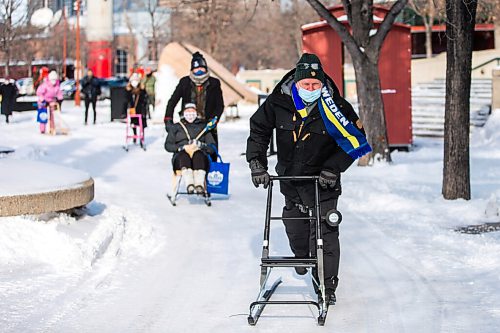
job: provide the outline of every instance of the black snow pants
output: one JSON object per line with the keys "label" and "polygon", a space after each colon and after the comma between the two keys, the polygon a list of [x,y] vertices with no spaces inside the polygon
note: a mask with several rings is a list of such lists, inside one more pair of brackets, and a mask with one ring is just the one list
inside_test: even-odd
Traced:
{"label": "black snow pants", "polygon": [[174,170],[181,170],[184,168],[189,168],[195,170],[203,170],[208,171],[209,165],[207,156],[200,150],[196,150],[191,158],[188,153],[183,150],[176,154],[173,160],[173,166]]}
{"label": "black snow pants", "polygon": [[96,121],[96,106],[97,98],[87,98],[86,96],[85,101],[85,124],[87,123],[89,107],[92,105],[93,113],[93,122],[95,125]]}
{"label": "black snow pants", "polygon": [[[299,258],[307,258],[316,256],[316,234],[315,221],[303,220],[286,220],[284,223],[290,246],[295,256]],[[339,227],[332,227],[323,222],[321,224],[323,240],[325,283],[326,288],[336,289],[338,278],[340,256]],[[284,217],[308,217],[308,214],[301,211],[297,205],[285,196],[285,205],[282,215]],[[320,213],[323,221],[327,212],[337,206],[337,199],[330,199],[325,201],[320,201]]]}

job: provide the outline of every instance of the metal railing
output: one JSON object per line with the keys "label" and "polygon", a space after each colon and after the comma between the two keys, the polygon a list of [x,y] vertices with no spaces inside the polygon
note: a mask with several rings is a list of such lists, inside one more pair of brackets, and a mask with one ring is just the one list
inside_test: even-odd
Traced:
{"label": "metal railing", "polygon": [[472,68],[472,71],[476,70],[489,64],[495,61],[497,62],[497,66],[500,66],[500,57],[495,57],[479,65]]}

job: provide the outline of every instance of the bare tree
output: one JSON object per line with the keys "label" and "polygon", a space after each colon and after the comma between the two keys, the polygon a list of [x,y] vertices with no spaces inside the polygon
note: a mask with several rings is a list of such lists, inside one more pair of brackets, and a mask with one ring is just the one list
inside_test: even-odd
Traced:
{"label": "bare tree", "polygon": [[39,46],[38,36],[40,32],[40,29],[30,25],[28,25],[23,27],[18,30],[19,37],[14,44],[12,48],[12,52],[16,55],[17,60],[23,61],[27,64],[28,68],[28,76],[31,77],[33,76],[32,69],[32,62],[36,59],[37,55],[41,50]]}
{"label": "bare tree", "polygon": [[256,0],[215,0],[197,0],[171,1],[163,0],[162,4],[166,3],[173,9],[172,20],[172,40],[191,43],[205,50],[226,66],[236,72],[240,66],[251,69],[266,68],[288,68],[294,65],[302,50],[300,25],[318,20],[317,13],[303,0],[293,0],[288,8],[281,6],[280,1]]}
{"label": "bare tree", "polygon": [[351,31],[332,15],[319,0],[307,0],[316,11],[338,34],[352,57],[356,77],[357,91],[361,119],[366,123],[367,137],[374,151],[360,162],[365,165],[375,158],[390,162],[391,158],[388,143],[386,125],[378,65],[379,56],[382,44],[397,16],[407,4],[408,0],[396,0],[373,35],[371,32],[374,26],[373,15],[373,0],[343,0],[342,3],[350,25]]}
{"label": "bare tree", "polygon": [[444,160],[442,193],[445,199],[456,199],[461,198],[469,200],[471,196],[470,189],[469,140],[470,122],[470,93],[473,38],[477,5],[477,0],[446,0],[446,12],[447,22],[446,26],[447,42],[446,96],[445,107],[444,150]]}
{"label": "bare tree", "polygon": [[411,7],[415,12],[415,13],[421,17],[424,24],[425,30],[425,39],[426,57],[431,58],[433,54],[432,45],[432,28],[436,15],[436,11],[438,11],[439,0],[410,0],[409,3]]}
{"label": "bare tree", "polygon": [[[144,8],[149,17],[149,31],[147,31],[147,35],[151,37],[148,50],[148,54],[146,54],[140,59],[137,60],[140,61],[147,56],[153,61],[157,61],[160,47],[165,44],[170,34],[168,25],[170,16],[170,8],[174,8],[180,3],[179,1],[170,3],[166,1],[150,0],[134,0],[134,2],[138,8]],[[129,31],[133,30],[130,24],[130,20],[127,16],[127,24]]]}
{"label": "bare tree", "polygon": [[18,36],[18,27],[25,22],[27,17],[23,0],[0,0],[0,44],[5,57],[5,72],[8,77],[9,73],[9,68],[12,57],[12,49]]}

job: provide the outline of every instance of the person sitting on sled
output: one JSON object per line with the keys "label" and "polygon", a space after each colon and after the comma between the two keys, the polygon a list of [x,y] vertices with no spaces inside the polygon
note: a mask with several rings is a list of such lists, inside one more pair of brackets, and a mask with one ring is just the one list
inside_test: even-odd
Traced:
{"label": "person sitting on sled", "polygon": [[188,194],[201,194],[205,193],[205,177],[209,167],[209,161],[208,156],[215,153],[214,149],[215,141],[210,130],[210,122],[208,124],[197,117],[196,105],[193,103],[188,103],[184,106],[183,115],[180,121],[172,125],[167,137],[165,144],[165,149],[169,152],[174,153],[172,160],[174,172],[177,174],[181,174],[185,181]]}

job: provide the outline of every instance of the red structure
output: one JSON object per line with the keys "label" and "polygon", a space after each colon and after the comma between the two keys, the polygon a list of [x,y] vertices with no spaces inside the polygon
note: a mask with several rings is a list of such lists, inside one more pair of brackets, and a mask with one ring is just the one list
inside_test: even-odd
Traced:
{"label": "red structure", "polygon": [[88,56],[87,67],[92,70],[95,76],[101,78],[107,78],[112,76],[112,47],[111,42],[105,41],[93,41],[88,43],[88,49],[89,51]]}
{"label": "red structure", "polygon": [[[382,46],[379,61],[379,70],[386,120],[389,144],[391,148],[409,148],[413,142],[412,135],[411,104],[411,39],[410,26],[402,24],[395,23],[386,38]],[[315,22],[302,26],[303,42],[303,51],[317,54],[320,58],[326,72],[335,82],[343,95],[344,79],[343,71],[344,57],[344,46],[340,37],[325,21]],[[348,28],[347,17],[342,6],[336,6],[328,10]],[[380,25],[388,10],[382,7],[374,7],[374,30]]]}

